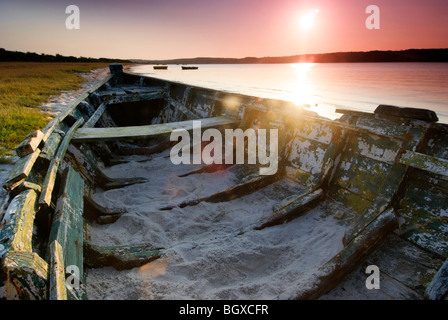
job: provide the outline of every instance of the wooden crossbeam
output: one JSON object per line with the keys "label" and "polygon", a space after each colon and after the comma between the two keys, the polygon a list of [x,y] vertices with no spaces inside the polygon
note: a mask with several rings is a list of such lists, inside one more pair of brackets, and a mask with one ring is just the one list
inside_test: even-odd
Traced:
{"label": "wooden crossbeam", "polygon": [[106,109],[107,106],[107,102],[102,102],[95,112],[83,126],[83,128],[90,128],[94,127],[97,122],[102,115]]}
{"label": "wooden crossbeam", "polygon": [[442,175],[448,177],[448,160],[435,157],[420,153],[411,151],[406,149],[406,152],[402,154],[399,160],[400,163],[423,170]]}
{"label": "wooden crossbeam", "polygon": [[[177,129],[193,130],[193,122],[189,120],[185,121],[168,123],[150,125],[121,127],[105,128],[79,128],[71,141],[78,142],[102,141],[133,138],[133,139],[154,137],[163,135],[167,135]],[[212,118],[208,118],[197,120],[201,122],[201,128],[207,128],[226,125],[235,124],[235,120],[224,117],[216,117]]]}
{"label": "wooden crossbeam", "polygon": [[164,95],[163,91],[159,90],[160,91],[142,92],[143,93],[132,92],[121,95],[112,95],[114,96],[107,95],[103,95],[102,98],[107,100],[109,104],[115,104],[129,102],[136,102],[145,100],[145,101],[161,99],[165,96]]}

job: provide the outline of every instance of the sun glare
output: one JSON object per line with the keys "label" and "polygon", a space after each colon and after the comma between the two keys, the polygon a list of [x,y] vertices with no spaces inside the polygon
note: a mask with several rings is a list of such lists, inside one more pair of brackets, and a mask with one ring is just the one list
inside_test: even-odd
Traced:
{"label": "sun glare", "polygon": [[316,15],[319,13],[319,9],[314,9],[316,10],[309,10],[302,14],[299,21],[300,28],[305,31],[307,31],[309,30],[313,27]]}

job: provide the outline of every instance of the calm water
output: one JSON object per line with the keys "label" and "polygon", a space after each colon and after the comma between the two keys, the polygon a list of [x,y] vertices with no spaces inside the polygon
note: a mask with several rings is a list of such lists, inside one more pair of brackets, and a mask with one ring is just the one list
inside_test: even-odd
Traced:
{"label": "calm water", "polygon": [[133,67],[132,72],[203,87],[267,98],[273,98],[291,101],[297,104],[310,104],[309,109],[331,119],[336,119],[342,115],[335,113],[335,108],[343,108],[371,112],[380,104],[388,104],[397,106],[422,108],[434,110],[438,115],[440,122],[448,123],[448,63],[361,63],[325,64],[300,63],[294,64],[209,65],[199,65],[199,70],[181,70],[181,65],[169,65],[168,70],[153,70],[153,65],[144,65]]}

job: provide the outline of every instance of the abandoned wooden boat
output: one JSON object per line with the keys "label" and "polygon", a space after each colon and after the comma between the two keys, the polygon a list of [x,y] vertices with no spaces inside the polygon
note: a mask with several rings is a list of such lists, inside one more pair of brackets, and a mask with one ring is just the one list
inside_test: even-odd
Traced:
{"label": "abandoned wooden boat", "polygon": [[[401,298],[443,299],[448,291],[448,125],[438,123],[437,114],[428,110],[380,106],[372,113],[338,110],[344,115],[338,120],[331,121],[288,102],[247,96],[197,87],[124,72],[120,64],[110,64],[111,73],[93,89],[87,91],[69,108],[61,113],[43,129],[30,134],[16,149],[19,159],[3,186],[10,193],[1,213],[0,246],[1,261],[0,296],[7,299],[84,299],[89,298],[176,299],[317,299],[333,289],[353,270],[378,254],[393,249],[402,253],[397,264],[406,269],[402,273],[376,259],[382,277],[397,280],[404,289]],[[174,164],[171,157],[179,140],[169,138],[173,132],[194,132],[200,123],[199,139],[182,145],[182,152],[189,148],[210,153],[211,138],[200,134],[211,128],[215,143],[217,134],[252,128],[278,131],[277,144],[267,143],[269,154],[278,149],[277,168],[269,174],[260,174],[267,163],[200,162]],[[232,137],[224,144],[230,150],[241,148],[242,144]],[[112,289],[120,296],[96,294]],[[248,137],[244,148],[246,159],[250,156]]]}
{"label": "abandoned wooden boat", "polygon": [[153,66],[154,70],[167,70],[168,68],[168,66],[162,65],[155,65],[157,66]]}

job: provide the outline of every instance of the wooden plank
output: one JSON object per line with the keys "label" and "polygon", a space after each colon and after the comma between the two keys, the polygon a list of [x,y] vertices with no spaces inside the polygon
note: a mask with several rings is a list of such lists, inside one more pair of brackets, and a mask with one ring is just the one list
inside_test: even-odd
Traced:
{"label": "wooden plank", "polygon": [[346,274],[350,272],[372,252],[377,246],[381,244],[390,233],[397,227],[398,222],[392,209],[384,212],[374,221],[346,247],[330,260],[322,266],[315,272],[316,278],[311,282],[307,284],[307,288],[300,290],[296,296],[296,299],[315,299],[328,292],[339,284]]}
{"label": "wooden plank", "polygon": [[26,178],[30,173],[36,160],[41,153],[41,149],[37,149],[33,153],[19,159],[14,166],[12,170],[11,170],[7,179],[3,185],[4,188],[9,191],[13,190],[18,184],[17,183],[22,180]]}
{"label": "wooden plank", "polygon": [[422,226],[408,231],[406,234],[401,235],[401,237],[429,251],[437,254],[445,258],[448,258],[448,233],[439,231],[430,227]]}
{"label": "wooden plank", "polygon": [[158,92],[136,93],[129,93],[122,95],[107,96],[103,96],[103,98],[106,97],[108,103],[111,104],[116,104],[130,102],[146,101],[153,100],[162,99],[164,95],[163,94],[163,90]]}
{"label": "wooden plank", "polygon": [[59,242],[55,240],[50,245],[50,258],[49,269],[50,267],[49,276],[49,300],[67,300],[67,291],[66,284],[64,263],[63,258],[63,250]]}
{"label": "wooden plank", "polygon": [[337,113],[347,114],[351,115],[362,116],[360,115],[372,117],[372,115],[371,113],[354,110],[350,109],[336,108],[335,111]]}
{"label": "wooden plank", "polygon": [[36,252],[10,251],[3,257],[2,264],[2,270],[6,276],[5,283],[6,299],[11,300],[43,300],[47,299],[48,289],[48,265],[46,261],[41,258]]}
{"label": "wooden plank", "polygon": [[448,218],[446,212],[448,208],[447,199],[447,194],[441,190],[427,185],[414,184],[408,186],[400,201],[396,206],[397,212],[404,220],[400,225],[401,233],[403,234],[419,227],[429,227],[444,232],[448,232]]}
{"label": "wooden plank", "polygon": [[62,120],[73,112],[79,103],[85,99],[90,95],[86,92],[85,92],[69,107],[58,114],[58,116],[54,119],[42,130],[44,134],[43,141],[46,142],[49,137]]}
{"label": "wooden plank", "polygon": [[96,92],[96,95],[103,98],[103,97],[116,96],[121,95],[125,95],[127,94],[123,89],[114,87],[116,88],[111,89],[113,90],[104,90]]}
{"label": "wooden plank", "polygon": [[[224,190],[205,197],[188,201],[183,202],[177,206],[183,208],[187,206],[192,206],[196,205],[201,202],[210,202],[212,203],[228,201],[239,198],[252,193],[274,182],[280,178],[281,174],[278,172],[273,175],[261,175],[257,173],[249,175],[240,179],[240,183],[236,185],[229,187]],[[168,206],[166,207],[160,208],[160,210],[171,210],[174,206]]]}
{"label": "wooden plank", "polygon": [[179,102],[173,98],[169,96],[167,96],[166,99],[169,103],[171,105],[177,110],[181,112],[183,114],[188,118],[193,120],[200,119],[200,117],[193,112],[186,108],[185,105]]}
{"label": "wooden plank", "polygon": [[36,204],[37,194],[34,190],[30,189],[21,193],[14,198],[9,205],[4,215],[0,228],[0,257],[6,252],[11,250],[20,251],[32,252],[32,240],[34,220],[37,210]]}
{"label": "wooden plank", "polygon": [[[353,132],[365,134],[372,134],[381,137],[385,137],[389,139],[398,140],[402,140],[403,136],[401,131],[396,129],[390,130],[392,127],[384,122],[378,126],[373,124],[374,119],[371,113],[362,112],[351,110],[336,109],[335,112],[338,113],[342,113],[356,117],[356,124],[348,124],[340,121],[334,120],[326,120],[331,124],[339,127],[343,129],[349,130]],[[303,116],[304,118],[309,119],[313,119],[313,117]],[[366,119],[366,121],[360,121],[360,119]],[[368,122],[372,122],[369,125]],[[318,120],[321,121],[326,121],[324,120]]]}
{"label": "wooden plank", "polygon": [[335,127],[330,125],[326,123],[313,121],[304,121],[298,130],[296,130],[294,134],[306,139],[312,140],[322,144],[330,144],[333,136]]}
{"label": "wooden plank", "polygon": [[334,177],[333,183],[335,188],[339,186],[346,190],[358,195],[369,201],[374,201],[377,197],[382,185],[386,180],[391,166],[374,161],[370,159],[357,156],[343,159]]}
{"label": "wooden plank", "polygon": [[127,213],[127,208],[107,208],[101,205],[96,202],[90,197],[85,196],[84,199],[85,206],[84,209],[84,216],[88,219],[96,222],[99,224],[103,224],[112,223],[116,221],[122,214]]}
{"label": "wooden plank", "polygon": [[16,152],[19,157],[23,157],[32,153],[37,149],[44,135],[40,130],[37,130],[27,135],[27,137],[20,143],[16,149]]}
{"label": "wooden plank", "polygon": [[49,161],[51,161],[55,155],[58,149],[59,145],[63,139],[62,131],[61,133],[57,132],[53,132],[46,141],[41,153],[40,156],[48,160]]}
{"label": "wooden plank", "polygon": [[82,173],[85,179],[89,181],[93,184],[100,187],[104,190],[108,190],[116,188],[120,188],[126,186],[138,183],[143,183],[149,181],[145,178],[111,178],[106,175],[98,165],[97,159],[88,145],[82,144],[79,149],[71,145],[69,151],[76,160],[78,172],[79,171]]}
{"label": "wooden plank", "polygon": [[446,259],[442,266],[437,273],[427,288],[425,292],[425,298],[433,300],[440,300],[448,294],[448,259]]}
{"label": "wooden plank", "polygon": [[375,115],[379,115],[383,117],[392,117],[407,118],[421,120],[429,122],[437,122],[438,118],[435,112],[431,110],[426,109],[410,108],[406,108],[388,105],[380,105],[374,110]]}
{"label": "wooden plank", "polygon": [[326,295],[322,296],[320,300],[422,300],[423,296],[395,279],[385,272],[381,266],[377,264],[380,271],[380,289],[376,290],[368,290],[365,285],[367,275],[366,273],[366,269],[371,263],[364,262],[353,272]]}
{"label": "wooden plank", "polygon": [[128,93],[137,94],[156,93],[160,93],[164,92],[164,87],[159,86],[157,87],[152,86],[150,87],[143,86],[131,87],[127,87],[123,86],[122,89],[126,91]]}
{"label": "wooden plank", "polygon": [[25,191],[29,189],[33,189],[38,194],[40,194],[42,189],[40,185],[38,183],[30,182],[32,181],[23,180],[18,186],[12,190],[10,194],[10,198],[12,198]]}
{"label": "wooden plank", "polygon": [[106,109],[107,105],[108,105],[107,102],[102,102],[95,112],[89,119],[82,127],[85,128],[90,128],[94,127],[97,122],[102,115]]}
{"label": "wooden plank", "polygon": [[41,186],[43,182],[44,178],[39,170],[35,170],[33,169],[28,176],[28,177],[18,182],[16,186],[9,192],[9,199],[13,199],[13,198],[27,189],[34,189],[37,193],[39,195],[41,191]]}
{"label": "wooden plank", "polygon": [[155,247],[149,244],[129,246],[98,246],[85,242],[84,246],[86,255],[85,262],[89,267],[96,268],[107,266],[111,266],[118,270],[123,270],[141,266],[154,260],[160,258],[163,248]]}
{"label": "wooden plank", "polygon": [[[106,128],[79,128],[73,138],[74,143],[75,142],[102,141],[120,139],[137,138],[147,138],[170,134],[173,131],[177,129],[192,130],[193,128],[193,121],[188,121],[176,122],[160,124],[137,126]],[[207,128],[233,124],[236,122],[231,119],[223,117],[216,117],[214,118],[200,119],[201,123],[201,128]]]}
{"label": "wooden plank", "polygon": [[431,156],[424,154],[408,150],[402,154],[399,160],[400,163],[414,167],[423,170],[442,175],[448,177],[448,160]]}
{"label": "wooden plank", "polygon": [[406,172],[406,168],[399,164],[395,164],[388,175],[385,178],[381,188],[372,203],[362,214],[358,219],[353,229],[348,233],[344,235],[343,242],[345,246],[352,241],[358,234],[362,233],[364,229],[386,210],[391,203],[393,197],[404,178]]}
{"label": "wooden plank", "polygon": [[53,191],[55,182],[56,182],[57,174],[59,166],[59,161],[54,159],[50,161],[50,165],[46,174],[45,181],[44,179],[43,191],[40,196],[39,202],[39,206],[42,207],[46,207],[50,206]]}
{"label": "wooden plank", "polygon": [[[166,137],[166,139],[161,140],[161,142],[145,146],[141,146],[123,141],[117,141],[117,150],[114,150],[115,153],[121,155],[150,155],[155,153],[159,153],[165,150],[174,146],[178,141],[170,141],[169,137]],[[123,160],[116,156],[112,159],[109,159],[110,163],[119,164],[119,163],[128,162],[125,157]]]}
{"label": "wooden plank", "polygon": [[284,222],[288,222],[295,218],[296,218],[305,213],[316,206],[321,200],[323,195],[323,189],[318,189],[312,192],[306,192],[302,194],[297,195],[290,199],[288,203],[281,208],[277,210],[268,217],[259,222],[254,228],[256,230],[261,230],[265,228],[280,224]]}
{"label": "wooden plank", "polygon": [[350,135],[348,145],[351,149],[350,152],[373,160],[378,161],[389,164],[394,164],[400,148],[401,142],[394,140],[386,138],[387,139],[379,139],[372,135]]}
{"label": "wooden plank", "polygon": [[113,75],[108,75],[96,84],[86,91],[90,94],[94,92],[99,89],[99,88],[105,84],[111,79],[112,79]]}
{"label": "wooden plank", "polygon": [[70,129],[65,136],[63,140],[58,149],[58,151],[54,158],[52,159],[46,175],[39,200],[39,206],[49,206],[51,202],[52,193],[56,179],[57,173],[60,163],[63,159],[66,151],[75,132],[78,128],[80,126],[84,123],[84,119],[80,117]]}
{"label": "wooden plank", "polygon": [[[368,291],[373,294],[374,292],[381,296],[374,299],[377,300],[422,300],[423,296],[418,292],[402,283],[402,282],[391,276],[380,267],[380,290],[370,290],[364,287],[364,291]],[[363,272],[364,278],[359,283],[365,282],[367,275],[365,271],[368,265],[363,268]],[[381,295],[385,295],[382,298]]]}
{"label": "wooden plank", "polygon": [[297,168],[293,166],[289,166],[285,166],[285,175],[290,179],[302,185],[314,184],[314,181],[318,180],[314,176],[309,173]]}
{"label": "wooden plank", "polygon": [[[329,125],[324,123],[322,128],[317,127],[304,126],[307,132],[305,138],[296,132],[294,133],[295,138],[290,140],[290,149],[288,157],[288,161],[290,161],[291,167],[286,166],[286,174],[291,177],[296,181],[311,188],[319,188],[322,184],[326,184],[335,168],[335,164],[347,140],[346,131],[336,127],[332,129]],[[315,137],[319,137],[320,141],[317,144]],[[323,138],[327,139],[328,144],[324,144]],[[308,137],[313,137],[310,141]]]}
{"label": "wooden plank", "polygon": [[397,125],[396,123],[389,121],[385,119],[377,119],[370,116],[362,116],[364,117],[359,117],[356,121],[355,127],[361,129],[367,130],[369,132],[374,133],[380,136],[387,137],[391,137],[399,139],[403,139],[408,132],[410,126],[406,125]]}
{"label": "wooden plank", "polygon": [[63,250],[64,266],[76,266],[80,271],[80,280],[82,279],[83,269],[83,212],[84,180],[72,167],[68,167],[64,173],[62,185],[61,194],[57,203],[49,238],[49,244],[56,240],[61,246]]}
{"label": "wooden plank", "polygon": [[343,188],[339,188],[338,190],[332,191],[329,195],[332,199],[338,202],[343,204],[348,210],[353,212],[357,214],[356,216],[360,216],[372,203],[371,201],[364,198],[359,195],[352,192]]}
{"label": "wooden plank", "polygon": [[292,166],[302,171],[314,176],[319,174],[328,145],[324,145],[308,140],[308,138],[295,137],[292,144],[288,159]]}
{"label": "wooden plank", "polygon": [[[381,274],[386,274],[419,294],[423,296],[425,289],[431,280],[435,275],[443,262],[438,256],[422,249],[410,242],[402,239],[394,233],[390,235],[382,246],[366,259],[367,265],[377,265],[381,271]],[[383,283],[381,283],[381,289],[383,289]]]}

